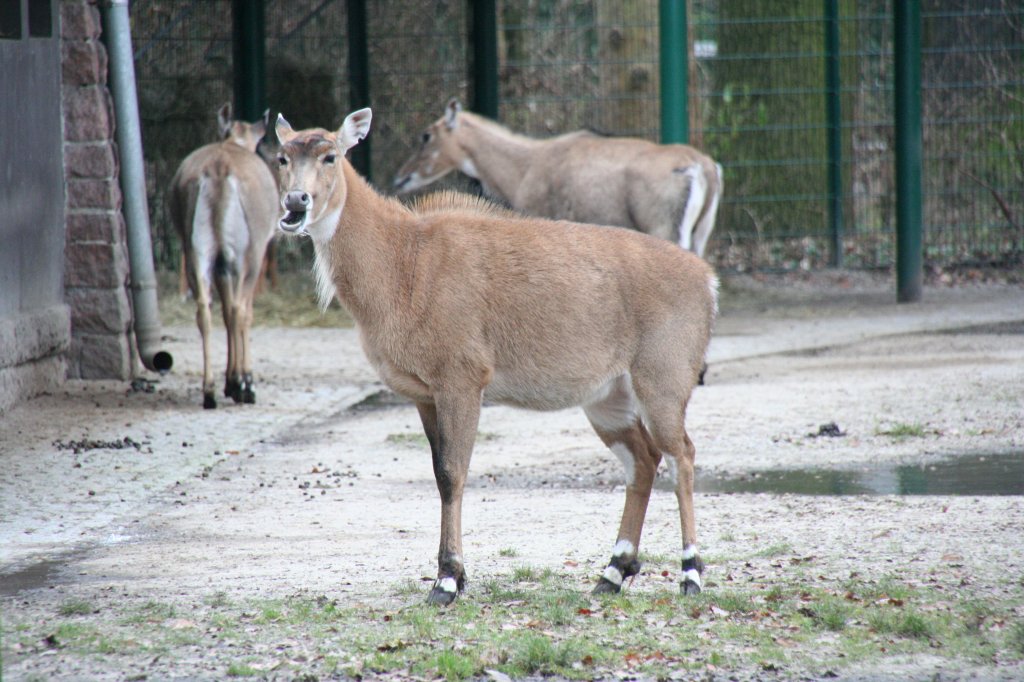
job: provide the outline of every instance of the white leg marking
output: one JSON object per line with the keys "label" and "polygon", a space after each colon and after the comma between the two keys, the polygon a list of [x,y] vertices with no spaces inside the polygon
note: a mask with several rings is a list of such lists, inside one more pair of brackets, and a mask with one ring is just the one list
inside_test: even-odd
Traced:
{"label": "white leg marking", "polygon": [[619,431],[633,426],[637,417],[637,403],[632,387],[630,374],[628,372],[611,379],[601,386],[595,393],[584,405],[584,410],[588,418],[595,427],[608,432]]}
{"label": "white leg marking", "polygon": [[690,251],[694,227],[698,217],[704,205],[707,193],[707,182],[702,169],[698,164],[688,168],[683,174],[690,179],[689,194],[679,229],[679,243],[682,248]]}
{"label": "white leg marking", "polygon": [[701,577],[697,570],[693,569],[689,569],[683,573],[683,582],[691,582],[695,584],[700,588],[702,588]]}
{"label": "white leg marking", "polygon": [[674,456],[669,453],[662,453],[663,459],[666,463],[669,479],[674,485],[678,483],[678,464]]}
{"label": "white leg marking", "polygon": [[697,546],[695,544],[691,544],[684,547],[682,558],[684,561],[694,559],[698,554]]}
{"label": "white leg marking", "polygon": [[603,578],[616,585],[621,586],[623,582],[623,575],[618,569],[613,566],[607,566],[603,574]]}
{"label": "white leg marking", "polygon": [[620,539],[613,548],[613,557],[619,557],[628,555],[631,556],[635,554],[636,550],[635,546],[627,539]]}
{"label": "white leg marking", "polygon": [[438,587],[443,591],[449,593],[457,593],[457,583],[455,578],[451,577],[445,577],[438,582]]}
{"label": "white leg marking", "polygon": [[625,481],[627,486],[632,485],[635,479],[635,462],[633,454],[624,443],[615,443],[610,447],[611,451],[615,454],[622,464],[624,471]]}

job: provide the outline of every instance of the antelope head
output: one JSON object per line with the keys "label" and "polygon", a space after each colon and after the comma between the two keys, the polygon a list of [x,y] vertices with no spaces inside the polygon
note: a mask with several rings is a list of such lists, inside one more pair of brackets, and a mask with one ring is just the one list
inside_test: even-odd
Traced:
{"label": "antelope head", "polygon": [[262,119],[254,123],[250,123],[232,119],[232,107],[230,103],[226,103],[218,110],[218,131],[222,141],[230,141],[254,153],[260,141],[266,132],[269,114],[269,110],[265,111]]}
{"label": "antelope head", "polygon": [[344,154],[368,134],[372,113],[368,107],[348,114],[339,130],[333,132],[320,128],[294,131],[283,115],[278,115],[275,130],[280,145],[276,161],[278,180],[284,214],[279,221],[280,229],[293,234],[307,234],[320,241],[328,241],[335,230],[347,197],[347,188],[342,168]]}
{"label": "antelope head", "polygon": [[459,117],[462,107],[456,99],[452,97],[446,105],[444,115],[424,130],[420,137],[419,146],[415,152],[402,166],[397,173],[393,182],[395,190],[399,193],[407,193],[421,188],[439,179],[454,170],[462,170],[465,163],[465,156],[461,151],[453,135],[459,124]]}

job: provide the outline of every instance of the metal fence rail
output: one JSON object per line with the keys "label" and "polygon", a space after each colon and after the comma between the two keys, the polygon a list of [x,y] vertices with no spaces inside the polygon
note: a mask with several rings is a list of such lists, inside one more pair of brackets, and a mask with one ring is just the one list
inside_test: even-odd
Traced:
{"label": "metal fence rail", "polygon": [[[819,268],[838,260],[851,267],[891,267],[895,260],[893,0],[691,0],[687,6],[693,50],[689,64],[689,139],[724,164],[726,191],[707,255],[719,268]],[[925,262],[940,264],[1021,259],[1024,239],[1024,5],[1006,0],[922,0],[923,211]],[[605,133],[659,139],[658,0],[499,0],[497,13],[499,118],[514,129],[541,137],[585,127]],[[177,249],[166,218],[162,195],[176,166],[189,150],[213,139],[215,108],[232,98],[231,0],[139,0],[131,5],[157,259],[166,267],[176,267]],[[472,103],[470,3],[460,0],[372,0],[365,2],[369,99],[375,114],[370,143],[372,180],[384,190],[424,126],[439,116],[448,96]],[[347,9],[354,4],[343,0],[266,0],[266,87],[270,109],[283,111],[295,126],[336,126],[351,108]],[[472,189],[464,180],[447,184]]]}

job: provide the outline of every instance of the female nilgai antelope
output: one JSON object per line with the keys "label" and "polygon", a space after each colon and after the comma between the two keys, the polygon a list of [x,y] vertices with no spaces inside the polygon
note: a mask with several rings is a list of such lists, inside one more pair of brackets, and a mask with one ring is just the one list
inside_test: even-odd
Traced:
{"label": "female nilgai antelope", "polygon": [[295,132],[283,117],[277,119],[279,179],[284,214],[279,223],[283,231],[312,237],[322,305],[336,295],[357,323],[364,351],[388,387],[415,402],[430,446],[442,506],[438,574],[428,600],[447,605],[465,583],[461,533],[462,498],[483,399],[545,411],[581,405],[599,437],[624,463],[627,481],[626,503],[612,557],[595,591],[618,592],[624,579],[639,572],[637,553],[654,475],[663,456],[676,473],[683,542],[683,593],[699,593],[701,584],[692,499],[695,450],[684,428],[684,412],[704,359],[716,310],[717,279],[702,259],[669,243],[628,230],[521,217],[476,198],[449,192],[430,196],[411,208],[376,193],[347,162],[343,155],[369,132],[371,110],[351,112],[337,132],[317,128]]}
{"label": "female nilgai antelope", "polygon": [[394,187],[400,194],[422,188],[456,169],[481,182],[485,193],[524,213],[542,217],[629,228],[677,243],[701,256],[714,226],[723,184],[721,167],[708,156],[686,145],[658,145],[642,139],[605,137],[583,130],[543,140],[518,135],[491,120],[464,111],[454,98],[447,103],[444,115],[422,133],[419,148],[395,175]]}
{"label": "female nilgai antelope", "polygon": [[267,127],[267,112],[262,121],[252,124],[231,120],[231,104],[225,104],[217,114],[222,141],[201,147],[184,158],[172,181],[169,204],[172,220],[182,243],[187,280],[197,303],[197,321],[203,344],[203,407],[216,408],[213,373],[210,358],[211,308],[211,286],[215,286],[220,297],[228,342],[227,365],[224,394],[237,402],[254,403],[255,397],[249,341],[254,293],[267,245],[273,235],[277,216],[276,183],[268,165],[254,152]]}

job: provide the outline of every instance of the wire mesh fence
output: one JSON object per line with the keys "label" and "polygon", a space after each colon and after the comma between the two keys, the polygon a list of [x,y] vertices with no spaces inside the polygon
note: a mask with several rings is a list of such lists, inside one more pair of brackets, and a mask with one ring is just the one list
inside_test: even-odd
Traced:
{"label": "wire mesh fence", "polygon": [[[718,160],[725,169],[725,193],[707,255],[716,266],[733,269],[822,267],[832,260],[833,230],[841,227],[841,261],[852,267],[889,267],[894,259],[893,0],[836,0],[836,15],[825,16],[822,0],[690,0],[688,7],[693,53],[690,62],[689,97],[691,142]],[[923,205],[926,262],[944,264],[971,261],[1020,261],[1024,241],[1024,6],[1011,0],[922,0]],[[652,0],[498,0],[499,118],[512,129],[540,137],[586,127],[602,133],[658,139],[658,1]],[[156,257],[165,268],[177,267],[177,249],[162,197],[178,162],[192,149],[214,139],[216,108],[232,98],[231,0],[138,0],[131,5]],[[375,121],[370,139],[372,179],[382,190],[451,95],[468,104],[469,3],[462,0],[375,0],[366,4],[370,93]],[[266,66],[269,107],[284,112],[293,126],[337,126],[349,110],[347,5],[343,0],[266,0]],[[829,101],[838,106],[839,120],[828,119]],[[839,80],[830,88],[826,76],[831,65]],[[838,45],[826,42],[831,20]],[[838,183],[829,182],[829,167],[838,168]],[[473,190],[463,178],[446,184]]]}

